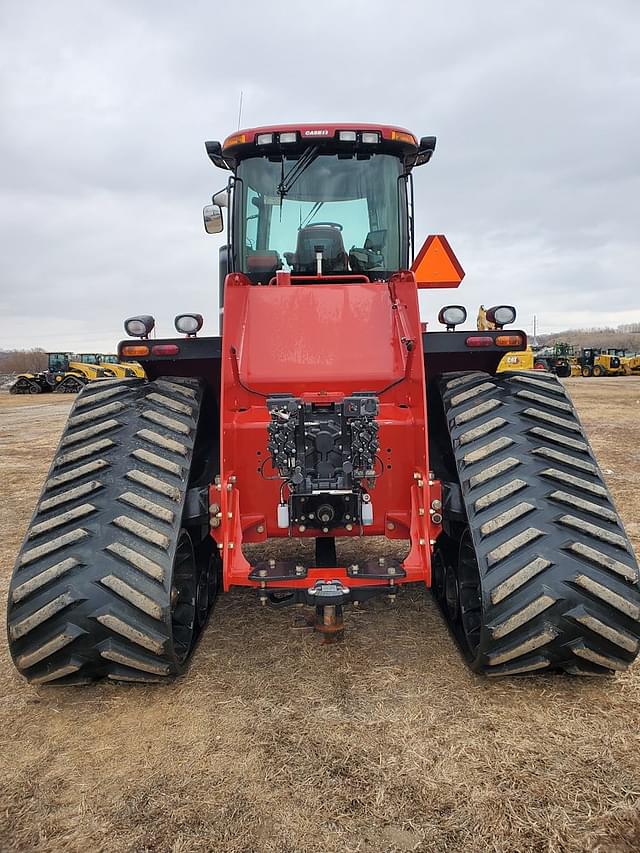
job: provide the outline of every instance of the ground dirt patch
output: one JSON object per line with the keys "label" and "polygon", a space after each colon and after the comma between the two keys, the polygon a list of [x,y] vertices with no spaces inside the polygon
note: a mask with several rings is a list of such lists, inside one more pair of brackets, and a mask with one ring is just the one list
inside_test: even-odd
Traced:
{"label": "ground dirt patch", "polygon": [[[250,593],[234,593],[220,598],[186,677],[161,687],[121,687],[110,684],[74,689],[37,689],[24,683],[12,667],[4,642],[0,650],[0,849],[51,851],[205,851],[303,853],[402,851],[516,851],[627,853],[640,849],[640,665],[611,680],[541,676],[492,682],[468,673],[429,594],[417,588],[400,595],[394,608],[377,601],[347,615],[348,640],[330,648],[291,633],[292,611],[261,610]],[[3,393],[0,397],[0,607],[4,616],[10,570],[71,402],[68,398],[15,398]],[[640,378],[567,380],[635,546],[640,551]]]}

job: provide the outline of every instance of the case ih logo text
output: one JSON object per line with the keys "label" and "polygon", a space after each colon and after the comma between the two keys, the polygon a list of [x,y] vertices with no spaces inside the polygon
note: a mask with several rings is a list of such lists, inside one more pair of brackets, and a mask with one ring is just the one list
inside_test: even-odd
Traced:
{"label": "case ih logo text", "polygon": [[312,130],[307,130],[304,132],[304,136],[325,136],[329,135],[329,131],[325,129],[316,129]]}

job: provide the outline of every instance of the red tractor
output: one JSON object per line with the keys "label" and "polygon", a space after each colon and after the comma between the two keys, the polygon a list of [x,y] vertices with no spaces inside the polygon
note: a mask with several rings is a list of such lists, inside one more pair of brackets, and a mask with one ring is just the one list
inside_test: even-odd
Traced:
{"label": "red tractor", "polygon": [[[130,318],[118,357],[140,361],[149,379],[115,379],[85,386],[74,405],[18,559],[9,591],[8,635],[15,666],[33,683],[73,684],[106,677],[119,681],[160,681],[183,671],[219,588],[252,588],[263,605],[308,604],[318,629],[329,639],[343,630],[343,608],[374,596],[396,597],[406,583],[430,586],[472,670],[494,676],[556,670],[579,674],[605,674],[628,667],[638,652],[640,605],[637,562],[574,409],[557,377],[545,372],[495,373],[504,352],[527,347],[523,331],[504,331],[516,318],[512,306],[496,306],[487,312],[494,331],[455,330],[467,319],[464,307],[449,304],[438,312],[443,331],[422,331],[418,302],[420,288],[456,287],[464,275],[443,236],[430,237],[416,256],[413,229],[413,170],[431,160],[436,140],[384,125],[316,124],[255,128],[206,145],[210,160],[229,175],[226,186],[204,210],[207,232],[222,231],[222,206],[229,214],[227,243],[220,251],[220,337],[197,337],[203,318],[191,313],[176,317],[177,338],[149,340],[153,317]],[[405,541],[405,558],[366,557],[366,536]],[[348,538],[356,540],[363,559],[340,559]],[[292,560],[269,548],[273,539],[290,540]],[[302,547],[304,540],[313,540],[315,559]]]}

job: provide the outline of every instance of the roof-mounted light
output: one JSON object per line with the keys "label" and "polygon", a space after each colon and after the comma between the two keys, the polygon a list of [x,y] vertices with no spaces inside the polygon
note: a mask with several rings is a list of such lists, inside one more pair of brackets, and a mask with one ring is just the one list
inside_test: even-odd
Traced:
{"label": "roof-mounted light", "polygon": [[176,330],[180,333],[185,334],[190,337],[195,337],[202,327],[203,323],[203,319],[202,315],[193,313],[195,314],[182,314],[176,316],[174,322]]}
{"label": "roof-mounted light", "polygon": [[146,339],[154,328],[155,324],[155,319],[150,315],[139,315],[134,317],[129,318],[124,322],[124,326],[126,334],[131,337],[137,337],[142,339]]}
{"label": "roof-mounted light", "polygon": [[256,135],[256,145],[268,145],[273,144],[274,138],[274,133],[264,133]]}
{"label": "roof-mounted light", "polygon": [[376,131],[363,131],[361,134],[361,140],[363,144],[378,144],[380,141],[380,133]]}
{"label": "roof-mounted light", "polygon": [[417,146],[417,141],[413,134],[407,132],[392,130],[391,135],[392,140],[398,142],[403,142],[408,143],[414,146]]}
{"label": "roof-mounted light", "polygon": [[293,144],[297,143],[298,139],[298,133],[294,131],[292,132],[281,132],[279,135],[279,142],[282,144]]}
{"label": "roof-mounted light", "polygon": [[356,142],[357,136],[356,131],[347,130],[343,130],[338,132],[338,137],[339,141],[344,142]]}
{"label": "roof-mounted light", "polygon": [[240,133],[231,136],[226,139],[222,147],[224,149],[240,144],[244,144],[246,141],[246,136],[244,133]]}

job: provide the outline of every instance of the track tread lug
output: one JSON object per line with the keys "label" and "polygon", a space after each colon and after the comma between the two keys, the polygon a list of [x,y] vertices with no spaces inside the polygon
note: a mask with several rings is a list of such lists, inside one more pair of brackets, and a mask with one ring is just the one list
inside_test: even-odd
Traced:
{"label": "track tread lug", "polygon": [[188,455],[188,447],[183,443],[152,430],[144,428],[138,431],[136,435],[156,448],[183,456]]}

